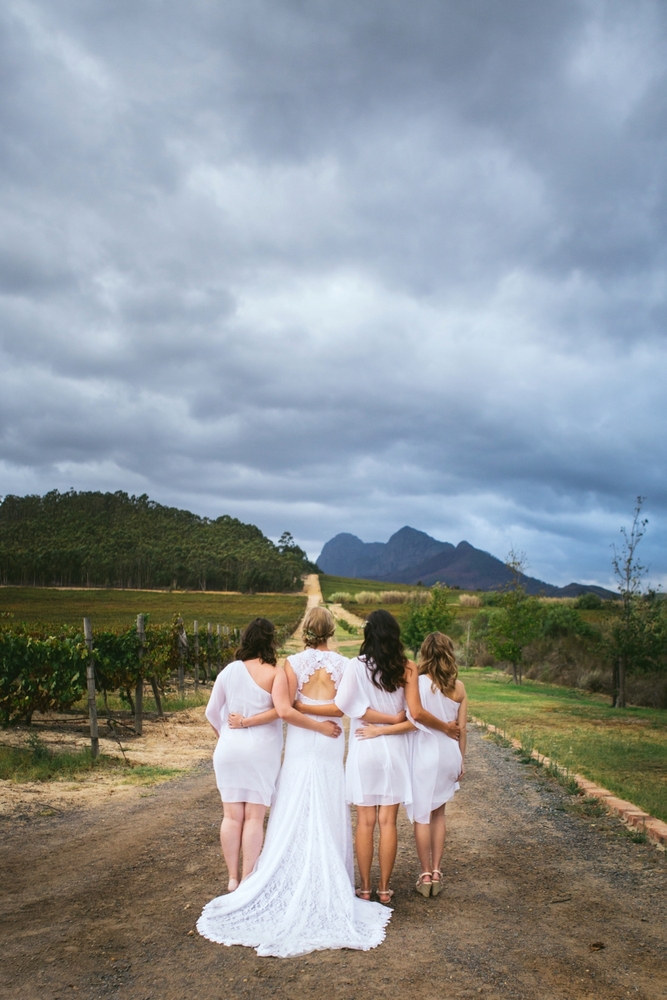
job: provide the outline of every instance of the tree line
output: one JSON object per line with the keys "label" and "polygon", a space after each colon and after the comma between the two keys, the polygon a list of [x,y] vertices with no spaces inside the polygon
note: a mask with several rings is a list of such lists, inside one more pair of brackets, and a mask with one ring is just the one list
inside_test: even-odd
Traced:
{"label": "tree line", "polygon": [[0,504],[0,582],[11,585],[109,587],[144,589],[160,588],[240,591],[248,593],[262,591],[288,591],[299,588],[302,573],[315,569],[287,531],[275,545],[259,528],[226,515],[213,519],[151,501],[147,495],[131,496],[121,491],[110,493],[54,490],[42,496],[6,496]]}

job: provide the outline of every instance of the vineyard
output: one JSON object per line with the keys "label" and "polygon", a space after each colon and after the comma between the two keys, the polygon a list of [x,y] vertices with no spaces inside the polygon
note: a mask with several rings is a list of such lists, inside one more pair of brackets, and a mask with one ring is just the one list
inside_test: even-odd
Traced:
{"label": "vineyard", "polygon": [[[257,595],[252,597],[237,595],[193,595],[97,592],[104,604],[95,609],[94,591],[54,591],[8,588],[0,592],[0,721],[4,726],[20,722],[29,723],[34,713],[69,711],[88,691],[91,669],[96,693],[101,691],[107,712],[110,693],[115,693],[135,717],[135,727],[140,731],[144,685],[149,685],[159,714],[165,694],[177,688],[182,697],[187,678],[197,687],[201,682],[210,682],[233,656],[242,626],[258,615],[272,618],[282,641],[295,630],[305,607],[305,597],[294,595]],[[155,597],[156,614],[144,611],[128,626],[130,605],[145,607]],[[88,637],[84,632],[83,617],[92,622]],[[15,615],[21,607],[26,621],[16,622]],[[33,601],[26,615],[26,592]],[[199,618],[184,617],[194,610]],[[95,614],[105,606],[107,615]]]}

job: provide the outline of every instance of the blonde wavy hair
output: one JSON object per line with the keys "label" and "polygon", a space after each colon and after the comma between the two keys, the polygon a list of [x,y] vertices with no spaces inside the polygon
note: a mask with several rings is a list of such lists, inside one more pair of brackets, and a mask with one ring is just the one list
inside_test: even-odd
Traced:
{"label": "blonde wavy hair", "polygon": [[453,643],[450,637],[440,632],[435,632],[426,636],[421,646],[420,653],[419,673],[430,677],[433,693],[438,689],[445,695],[452,692],[458,676],[458,668],[456,662]]}
{"label": "blonde wavy hair", "polygon": [[302,629],[304,646],[307,647],[316,647],[320,644],[327,641],[335,633],[335,621],[332,614],[328,609],[321,607],[315,607],[310,610],[305,617]]}

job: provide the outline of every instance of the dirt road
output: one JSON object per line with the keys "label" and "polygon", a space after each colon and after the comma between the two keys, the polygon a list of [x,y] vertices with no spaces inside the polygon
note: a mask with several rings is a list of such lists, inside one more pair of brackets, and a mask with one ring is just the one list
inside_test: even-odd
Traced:
{"label": "dirt road", "polygon": [[[59,816],[4,820],[0,827],[2,876],[0,997],[25,1000],[124,998],[128,1000],[217,1000],[228,997],[332,997],[338,1000],[375,1000],[379,995],[424,1000],[447,997],[525,998],[529,1000],[656,998],[667,997],[667,872],[664,856],[648,845],[632,843],[615,820],[576,814],[574,801],[549,778],[474,731],[470,733],[469,774],[451,809],[445,871],[446,891],[437,900],[423,900],[412,889],[418,871],[409,824],[402,818],[400,850],[394,878],[395,908],[385,944],[371,952],[323,952],[292,960],[258,958],[251,949],[219,947],[191,932],[203,903],[223,890],[226,880],[218,849],[219,802],[211,769],[201,764],[198,773],[142,793],[142,797],[66,812]],[[317,872],[313,872],[313,891],[318,892]]]}

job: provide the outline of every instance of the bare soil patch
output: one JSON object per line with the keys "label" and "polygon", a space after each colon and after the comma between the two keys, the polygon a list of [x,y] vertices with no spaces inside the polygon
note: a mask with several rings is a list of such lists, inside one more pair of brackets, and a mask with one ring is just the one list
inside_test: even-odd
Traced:
{"label": "bare soil patch", "polygon": [[[73,779],[32,782],[0,781],[0,821],[24,820],[52,811],[59,812],[100,806],[113,796],[114,800],[139,798],[146,791],[145,786],[166,779],[160,777],[138,778],[129,766],[108,772],[100,771],[86,772]],[[118,729],[122,750],[101,719],[100,724],[100,752],[106,756],[123,759],[123,752],[133,765],[175,769],[185,772],[211,757],[215,735],[204,718],[204,705],[168,715],[164,720],[144,718],[142,737],[135,736],[131,729]],[[3,745],[25,746],[29,735],[37,735],[46,747],[53,751],[76,750],[91,746],[88,722],[79,716],[63,716],[40,717],[35,725],[1,731],[0,735]],[[131,721],[128,712],[126,722]]]}

